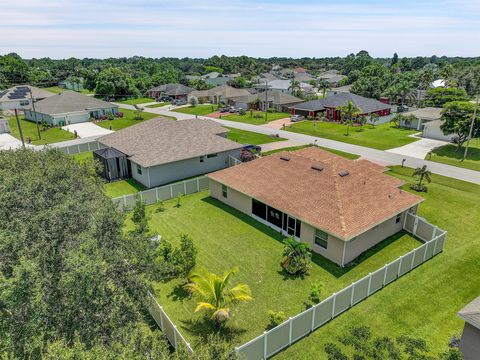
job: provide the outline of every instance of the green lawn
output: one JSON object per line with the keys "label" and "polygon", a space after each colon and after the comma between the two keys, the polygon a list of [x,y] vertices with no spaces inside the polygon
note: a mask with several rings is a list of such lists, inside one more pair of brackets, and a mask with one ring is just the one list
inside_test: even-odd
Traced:
{"label": "green lawn", "polygon": [[456,151],[457,147],[456,145],[446,145],[436,149],[432,151],[431,158],[428,154],[426,157],[427,160],[433,161],[450,165],[469,169],[473,170],[480,171],[480,139],[472,139],[470,142],[467,157],[466,159],[462,161],[464,153],[464,146],[459,153]]}
{"label": "green lawn", "polygon": [[232,115],[222,115],[222,119],[231,121],[242,122],[257,125],[261,125],[266,123],[272,121],[284,118],[289,118],[291,114],[287,113],[277,112],[267,113],[267,117],[265,119],[265,112],[257,111],[252,111],[252,115],[248,110],[245,115],[234,114]]}
{"label": "green lawn", "polygon": [[[156,204],[147,207],[150,228],[165,238],[177,243],[181,234],[190,234],[198,251],[197,265],[219,274],[233,266],[239,266],[239,272],[234,278],[234,282],[242,282],[250,285],[255,301],[239,305],[233,309],[233,315],[223,332],[232,337],[232,343],[238,345],[260,334],[266,329],[268,322],[267,310],[283,311],[290,317],[305,309],[311,284],[315,281],[321,281],[324,285],[322,299],[344,287],[421,244],[406,233],[401,233],[387,240],[364,255],[363,260],[356,266],[343,269],[315,254],[310,272],[307,277],[293,279],[285,275],[280,266],[283,251],[282,236],[272,229],[210,197],[208,192],[203,192],[184,197],[180,207],[176,207],[176,200],[165,201],[165,211],[158,213]],[[187,339],[195,344],[212,329],[211,323],[198,314],[194,314],[195,300],[187,297],[182,287],[184,280],[178,279],[153,285],[159,301]],[[127,221],[127,228],[131,228],[131,223]]]}
{"label": "green lawn", "polygon": [[278,137],[274,137],[263,134],[248,131],[227,127],[229,129],[228,136],[229,139],[243,144],[248,144],[257,145],[286,140],[286,139]]}
{"label": "green lawn", "polygon": [[[343,157],[353,160],[360,158],[360,156],[355,154],[345,152],[329,148],[319,146],[319,148],[320,148]],[[273,150],[265,152],[262,153],[263,156],[271,155],[271,154],[283,151],[293,151],[302,149],[313,145],[301,145],[299,146],[287,147],[285,148]]]}
{"label": "green lawn", "polygon": [[[38,138],[38,133],[36,123],[31,121],[25,120],[23,116],[19,116],[24,139],[27,144],[27,137],[30,137],[33,145],[41,145],[54,143],[64,141],[75,139],[73,134],[58,127],[47,128],[44,132],[40,124],[40,133],[41,139]],[[11,133],[11,135],[20,140],[20,132],[18,128],[17,122],[15,117],[10,117],[8,121]]]}
{"label": "green lawn", "polygon": [[132,179],[122,180],[104,184],[106,195],[112,198],[120,197],[121,196],[136,193],[140,191],[146,190],[146,188],[141,184]]}
{"label": "green lawn", "polygon": [[347,125],[330,122],[323,122],[303,121],[291,125],[285,130],[325,138],[382,150],[398,147],[411,143],[418,140],[418,139],[407,136],[419,132],[415,130],[396,128],[389,123],[377,125],[374,129],[369,124],[362,127],[350,127],[349,136],[346,135]]}
{"label": "green lawn", "polygon": [[148,105],[145,107],[150,108],[156,108],[165,106],[170,104],[170,102],[159,102],[161,103],[157,103],[152,105]]}
{"label": "green lawn", "polygon": [[[44,90],[50,91],[50,92],[58,94],[68,90],[68,89],[61,88],[57,86],[53,86],[53,87],[44,88]],[[83,90],[78,91],[83,94],[93,94],[93,92],[89,90],[85,89],[81,89]]]}
{"label": "green lawn", "polygon": [[86,151],[88,152],[84,152],[71,155],[77,162],[81,162],[87,159],[93,159],[93,151]]}
{"label": "green lawn", "polygon": [[214,112],[218,109],[218,105],[206,104],[200,104],[196,106],[190,106],[179,108],[171,111],[187,114],[202,116],[207,115]]}
{"label": "green lawn", "polygon": [[[105,120],[96,124],[104,128],[109,129],[116,131],[126,128],[133,125],[137,124],[142,121],[152,119],[161,115],[145,112],[140,113],[143,120],[137,120],[133,118],[136,116],[134,110],[124,109],[123,108],[119,110],[125,115],[121,118],[116,118],[113,120]],[[161,117],[166,117],[165,115]]]}
{"label": "green lawn", "polygon": [[[396,336],[407,334],[425,339],[434,355],[445,350],[452,335],[461,333],[464,322],[455,315],[465,305],[479,295],[480,277],[472,274],[480,274],[480,226],[478,220],[480,216],[480,186],[432,174],[432,183],[428,185],[428,192],[421,195],[427,199],[420,206],[419,214],[448,232],[445,251],[385,288],[278,355],[279,359],[301,359],[312,358],[327,359],[323,352],[325,343],[335,340],[351,326],[360,325],[368,325],[376,336]],[[411,182],[412,169],[397,167],[393,167],[389,174]],[[404,190],[411,191],[408,186],[404,186]]]}
{"label": "green lawn", "polygon": [[151,103],[151,102],[155,101],[155,99],[144,97],[140,97],[142,98],[136,98],[125,100],[119,101],[119,103],[131,105],[135,105],[147,103]]}

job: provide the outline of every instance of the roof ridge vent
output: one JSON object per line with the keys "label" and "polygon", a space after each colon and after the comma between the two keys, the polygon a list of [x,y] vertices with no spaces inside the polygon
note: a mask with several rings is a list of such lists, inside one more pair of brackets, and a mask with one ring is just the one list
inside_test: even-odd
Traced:
{"label": "roof ridge vent", "polygon": [[320,164],[315,164],[311,166],[311,169],[318,171],[322,171],[324,168],[324,166]]}
{"label": "roof ridge vent", "polygon": [[280,159],[284,161],[290,161],[290,157],[285,156],[281,156]]}
{"label": "roof ridge vent", "polygon": [[344,177],[349,175],[349,171],[347,170],[345,170],[338,173],[338,174],[340,177]]}

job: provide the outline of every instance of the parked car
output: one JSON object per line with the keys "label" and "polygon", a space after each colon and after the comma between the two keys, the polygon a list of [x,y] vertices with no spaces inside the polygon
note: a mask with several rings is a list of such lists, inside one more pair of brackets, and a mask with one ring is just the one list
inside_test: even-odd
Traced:
{"label": "parked car", "polygon": [[261,146],[248,144],[241,149],[244,150],[249,151],[253,153],[260,153],[262,149]]}
{"label": "parked car", "polygon": [[239,107],[231,106],[229,110],[230,113],[234,113],[239,112],[241,108]]}
{"label": "parked car", "polygon": [[304,118],[304,116],[298,115],[292,115],[291,117],[290,115],[290,120],[293,122],[297,122],[303,120]]}
{"label": "parked car", "polygon": [[219,107],[219,112],[222,113],[230,112],[228,111],[231,110],[227,107],[221,107],[220,109]]}
{"label": "parked car", "polygon": [[161,96],[156,99],[156,102],[171,102],[172,100],[172,98],[168,96]]}
{"label": "parked car", "polygon": [[172,104],[175,105],[179,106],[180,105],[186,105],[187,103],[188,102],[184,99],[176,99],[172,101]]}

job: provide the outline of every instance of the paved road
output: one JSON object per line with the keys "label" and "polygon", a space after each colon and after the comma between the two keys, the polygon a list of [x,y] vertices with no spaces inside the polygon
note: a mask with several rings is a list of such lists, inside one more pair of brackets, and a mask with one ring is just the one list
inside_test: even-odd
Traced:
{"label": "paved road", "polygon": [[[480,172],[425,160],[409,156],[341,142],[312,136],[303,134],[296,133],[249,124],[205,117],[200,117],[201,118],[213,120],[225,126],[264,134],[268,135],[277,134],[281,137],[300,143],[315,143],[320,146],[356,154],[375,162],[386,165],[400,165],[405,158],[404,165],[410,167],[414,168],[426,165],[432,173],[454,178],[478,184],[480,184]],[[160,115],[173,116],[180,120],[193,118],[191,115],[173,112],[157,108],[146,108],[145,111]],[[133,109],[133,106],[119,104],[121,107]]]}

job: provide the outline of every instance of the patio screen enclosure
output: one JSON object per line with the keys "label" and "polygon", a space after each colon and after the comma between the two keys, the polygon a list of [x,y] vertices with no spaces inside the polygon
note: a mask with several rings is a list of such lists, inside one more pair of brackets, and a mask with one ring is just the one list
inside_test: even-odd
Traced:
{"label": "patio screen enclosure", "polygon": [[93,158],[101,162],[103,166],[102,177],[109,181],[112,181],[122,179],[126,179],[130,177],[130,169],[129,162],[126,155],[119,151],[113,148],[106,148],[102,149],[96,150],[93,153]]}

